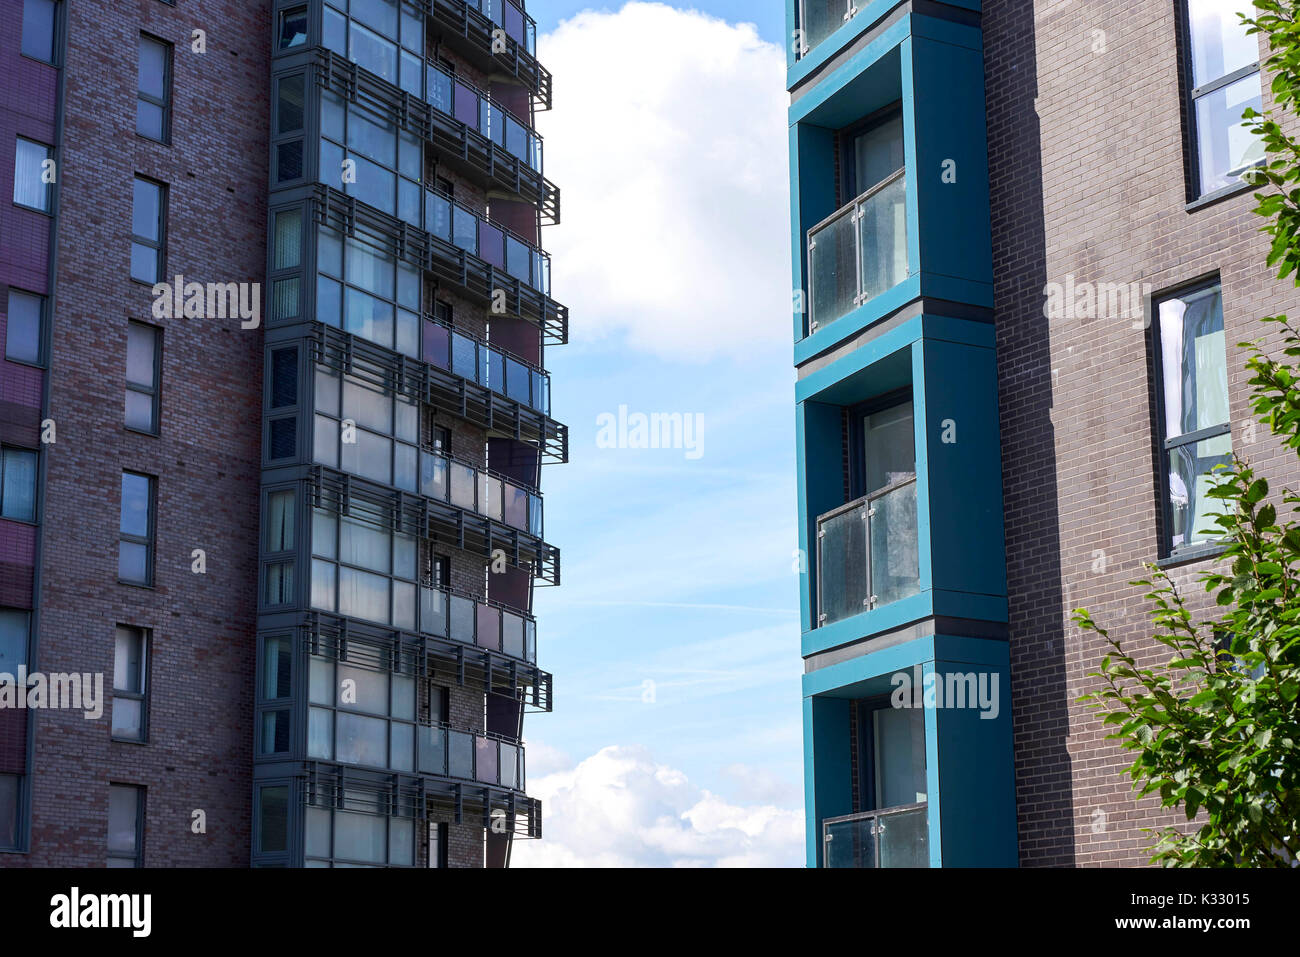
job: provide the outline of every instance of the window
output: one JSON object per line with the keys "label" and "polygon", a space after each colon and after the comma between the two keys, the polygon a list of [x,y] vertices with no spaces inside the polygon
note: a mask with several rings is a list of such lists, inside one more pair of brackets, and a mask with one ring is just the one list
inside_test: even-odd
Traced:
{"label": "window", "polygon": [[429,563],[425,576],[427,584],[433,587],[446,589],[450,587],[450,560],[449,556],[429,553]]}
{"label": "window", "polygon": [[305,113],[305,74],[297,74],[281,78],[277,81],[276,136],[276,183],[282,183],[302,178],[304,171],[303,166],[304,144],[303,136]]}
{"label": "window", "polygon": [[[291,696],[292,650],[292,639],[287,636],[264,637],[262,645],[262,670],[261,699],[273,701],[283,701]],[[290,749],[290,711],[286,708],[263,710],[261,717],[261,738],[259,750],[261,754],[274,754],[287,753]]]}
{"label": "window", "polygon": [[16,675],[19,667],[26,664],[28,659],[30,632],[30,611],[17,609],[0,609],[0,674]]}
{"label": "window", "polygon": [[1207,497],[1217,481],[1213,470],[1220,465],[1230,466],[1232,449],[1227,380],[1227,368],[1221,287],[1217,281],[1168,296],[1157,301],[1156,358],[1161,415],[1160,428],[1165,526],[1164,554],[1173,555],[1198,545],[1202,547],[1223,536],[1214,519],[1223,511],[1219,500]]}
{"label": "window", "polygon": [[23,55],[52,64],[56,63],[57,41],[58,9],[57,0],[24,0],[23,11],[21,51]]}
{"label": "window", "polygon": [[[268,492],[267,499],[265,525],[266,538],[264,546],[267,553],[274,556],[283,555],[294,550],[295,510],[295,493],[292,489]],[[265,567],[264,603],[269,606],[290,604],[294,602],[293,579],[294,560],[290,558],[268,562]]]}
{"label": "window", "polygon": [[5,518],[27,522],[34,522],[36,513],[36,488],[38,457],[36,452],[5,447],[0,458],[0,514]]}
{"label": "window", "polygon": [[6,319],[6,359],[41,366],[43,359],[43,330],[46,301],[44,297],[9,289]]}
{"label": "window", "polygon": [[258,850],[262,853],[283,853],[287,851],[288,843],[288,794],[289,790],[287,786],[271,786],[259,788],[259,833]]}
{"label": "window", "polygon": [[14,774],[0,774],[0,850],[18,849],[20,814],[21,787],[22,777]]}
{"label": "window", "polygon": [[1187,0],[1185,10],[1189,51],[1185,59],[1190,68],[1189,89],[1196,195],[1202,197],[1238,186],[1243,173],[1265,159],[1263,143],[1247,129],[1241,113],[1248,107],[1262,111],[1258,37],[1248,34],[1238,15],[1253,12],[1250,0]]}
{"label": "window", "polygon": [[13,201],[17,205],[48,213],[52,210],[52,191],[54,176],[52,147],[20,137],[17,139]]}
{"label": "window", "polygon": [[166,188],[163,184],[137,176],[134,181],[133,216],[133,234],[131,254],[131,279],[152,285],[159,281],[164,272],[165,246]]}
{"label": "window", "polygon": [[156,435],[159,431],[159,397],[161,362],[160,351],[161,329],[141,323],[129,322],[127,332],[126,386],[125,401],[125,426],[130,429]]}
{"label": "window", "polygon": [[447,823],[428,822],[428,845],[427,868],[448,868],[447,849]]}
{"label": "window", "polygon": [[280,51],[304,45],[307,41],[308,23],[308,14],[306,5],[283,11],[279,14],[278,45]]}
{"label": "window", "polygon": [[171,75],[172,45],[141,33],[138,51],[138,90],[136,128],[138,134],[165,143],[169,141],[171,112]]}
{"label": "window", "polygon": [[111,868],[137,868],[143,866],[144,788],[135,786],[116,784],[109,784],[108,853],[107,866]]}
{"label": "window", "polygon": [[153,584],[154,517],[155,480],[151,477],[131,472],[123,472],[121,486],[119,565],[118,576],[120,582],[148,586]]}
{"label": "window", "polygon": [[112,722],[112,736],[116,739],[144,742],[146,730],[148,655],[148,639],[144,629],[118,625],[115,634]]}

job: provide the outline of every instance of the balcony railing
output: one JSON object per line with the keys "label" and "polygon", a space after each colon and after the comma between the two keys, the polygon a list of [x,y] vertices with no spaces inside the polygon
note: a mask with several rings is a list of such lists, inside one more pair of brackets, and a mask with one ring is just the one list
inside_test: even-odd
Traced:
{"label": "balcony railing", "polygon": [[489,94],[478,89],[461,78],[453,75],[432,63],[426,63],[425,99],[434,108],[471,127],[538,173],[543,173],[543,146],[541,136],[492,99]]}
{"label": "balcony railing", "polygon": [[[478,65],[482,69],[516,77],[531,89],[540,108],[550,109],[552,100],[552,77],[536,60],[536,23],[523,9],[523,5],[513,0],[424,0],[446,42],[464,42],[471,53],[479,58]],[[494,32],[499,26],[511,43],[500,44]]]}
{"label": "balcony railing", "polygon": [[810,230],[808,234],[810,334],[903,281],[909,272],[906,214],[906,180],[904,170],[899,170]]}
{"label": "balcony railing", "polygon": [[439,453],[420,450],[420,493],[430,498],[475,512],[490,519],[543,539],[542,497],[538,494],[489,470],[481,469]]}
{"label": "balcony railing", "polygon": [[529,285],[544,295],[550,294],[550,258],[548,254],[506,228],[491,222],[435,190],[425,189],[423,222],[412,222],[432,234],[451,243]]}
{"label": "balcony railing", "polygon": [[482,13],[504,30],[506,36],[522,46],[530,56],[536,56],[536,22],[524,12],[521,6],[508,0],[467,0],[467,6]]}
{"label": "balcony railing", "polygon": [[522,791],[525,783],[523,747],[496,735],[455,730],[445,726],[419,726],[417,735],[415,768],[418,772],[474,781],[484,784]]}
{"label": "balcony railing", "polygon": [[914,475],[818,517],[817,523],[818,625],[826,625],[915,594],[919,591],[919,563],[916,482]]}
{"label": "balcony railing", "polygon": [[799,24],[801,31],[801,41],[800,56],[806,55],[858,12],[857,0],[799,0]]}
{"label": "balcony railing", "polygon": [[419,628],[420,633],[462,642],[536,664],[536,623],[532,617],[516,613],[502,605],[423,584],[420,589]]}
{"label": "balcony railing", "polygon": [[823,861],[826,868],[922,868],[929,867],[928,804],[921,803],[823,820]]}
{"label": "balcony railing", "polygon": [[489,345],[426,315],[424,328],[423,359],[430,364],[485,387],[544,415],[550,415],[550,375]]}

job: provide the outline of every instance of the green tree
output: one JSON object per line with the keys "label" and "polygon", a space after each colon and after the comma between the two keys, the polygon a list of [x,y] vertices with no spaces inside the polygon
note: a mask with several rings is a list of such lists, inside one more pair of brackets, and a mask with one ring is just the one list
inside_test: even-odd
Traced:
{"label": "green tree", "polygon": [[[1155,794],[1163,807],[1183,809],[1189,822],[1203,811],[1199,826],[1161,829],[1152,850],[1152,862],[1170,866],[1294,866],[1300,855],[1300,526],[1269,501],[1269,483],[1245,461],[1235,457],[1233,467],[1216,472],[1217,486],[1208,494],[1221,501],[1222,514],[1215,519],[1226,545],[1221,560],[1200,579],[1215,598],[1217,615],[1194,616],[1167,573],[1148,564],[1148,577],[1132,583],[1146,589],[1154,640],[1171,653],[1165,663],[1142,663],[1082,608],[1073,617],[1079,626],[1100,636],[1110,648],[1093,677],[1101,686],[1082,698],[1118,727],[1110,736],[1135,759],[1127,771],[1138,798]],[[1257,0],[1255,17],[1243,17],[1252,34],[1263,34],[1271,51],[1264,64],[1271,73],[1275,112],[1245,111],[1246,121],[1265,144],[1269,161],[1246,176],[1258,191],[1256,212],[1267,220],[1263,230],[1273,238],[1267,264],[1300,282],[1300,142],[1286,133],[1275,113],[1296,112],[1300,83],[1300,2]],[[1246,343],[1254,414],[1300,460],[1300,332],[1282,315],[1264,318],[1282,333],[1281,358],[1271,359],[1257,343]],[[1279,503],[1288,516],[1300,511],[1300,494],[1283,488]]]}

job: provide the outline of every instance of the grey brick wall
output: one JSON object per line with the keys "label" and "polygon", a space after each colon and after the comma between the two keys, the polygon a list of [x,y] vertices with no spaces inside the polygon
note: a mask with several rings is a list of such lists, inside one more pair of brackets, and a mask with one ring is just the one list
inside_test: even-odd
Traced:
{"label": "grey brick wall", "polygon": [[[1010,611],[1020,853],[1024,865],[1134,865],[1144,863],[1150,838],[1140,830],[1180,821],[1148,801],[1137,804],[1121,771],[1129,763],[1077,697],[1094,686],[1084,675],[1097,667],[1104,649],[1069,623],[1070,610],[1081,606],[1150,659],[1158,658],[1139,591],[1126,584],[1158,556],[1157,508],[1160,477],[1155,464],[1154,397],[1148,333],[1127,318],[1044,319],[1044,286],[1072,274],[1077,281],[1148,283],[1156,292],[1215,271],[1222,275],[1234,448],[1279,483],[1297,479],[1296,460],[1263,436],[1245,443],[1249,391],[1237,342],[1264,336],[1257,317],[1295,309],[1300,299],[1292,285],[1274,281],[1264,263],[1267,248],[1249,193],[1189,213],[1175,0],[1064,2],[990,0],[983,5]],[[1203,561],[1176,570],[1186,594],[1205,604],[1197,578],[1210,564]],[[1093,569],[1102,552],[1105,570]]]}

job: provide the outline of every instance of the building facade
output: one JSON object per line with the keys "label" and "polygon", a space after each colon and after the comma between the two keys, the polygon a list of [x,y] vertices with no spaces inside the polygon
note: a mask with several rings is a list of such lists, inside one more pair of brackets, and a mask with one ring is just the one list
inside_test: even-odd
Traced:
{"label": "building facade", "polygon": [[522,714],[551,709],[551,676],[538,666],[532,587],[559,582],[559,551],[542,538],[541,464],[567,460],[567,429],[552,419],[544,347],[567,339],[567,310],[552,298],[539,228],[558,219],[559,191],[545,178],[533,111],[550,107],[551,77],[536,59],[534,23],[514,0],[341,0],[100,4],[77,0],[3,0],[0,117],[12,148],[13,205],[0,210],[0,300],[7,346],[0,379],[4,479],[0,513],[0,672],[103,678],[102,715],[66,707],[0,708],[0,866],[506,866],[514,837],[541,836],[540,804],[525,794]]}
{"label": "building facade", "polygon": [[1144,0],[1140,3],[790,0],[787,4],[794,287],[800,530],[808,571],[801,579],[808,863],[809,867],[1142,865],[1151,829],[1179,822],[1152,802],[1135,802],[1122,772],[1130,763],[1080,698],[1105,650],[1069,622],[1072,609],[1085,607],[1114,634],[1158,660],[1140,590],[1128,585],[1150,561],[1170,570],[1195,609],[1208,604],[1197,579],[1214,561],[1212,470],[1237,452],[1279,484],[1296,480],[1295,462],[1252,420],[1242,340],[1278,341],[1257,319],[1296,308],[1295,287],[1274,280],[1252,193],[1240,179],[1264,154],[1239,117],[1246,106],[1270,107],[1259,44],[1237,21],[1248,5],[1211,0]]}

